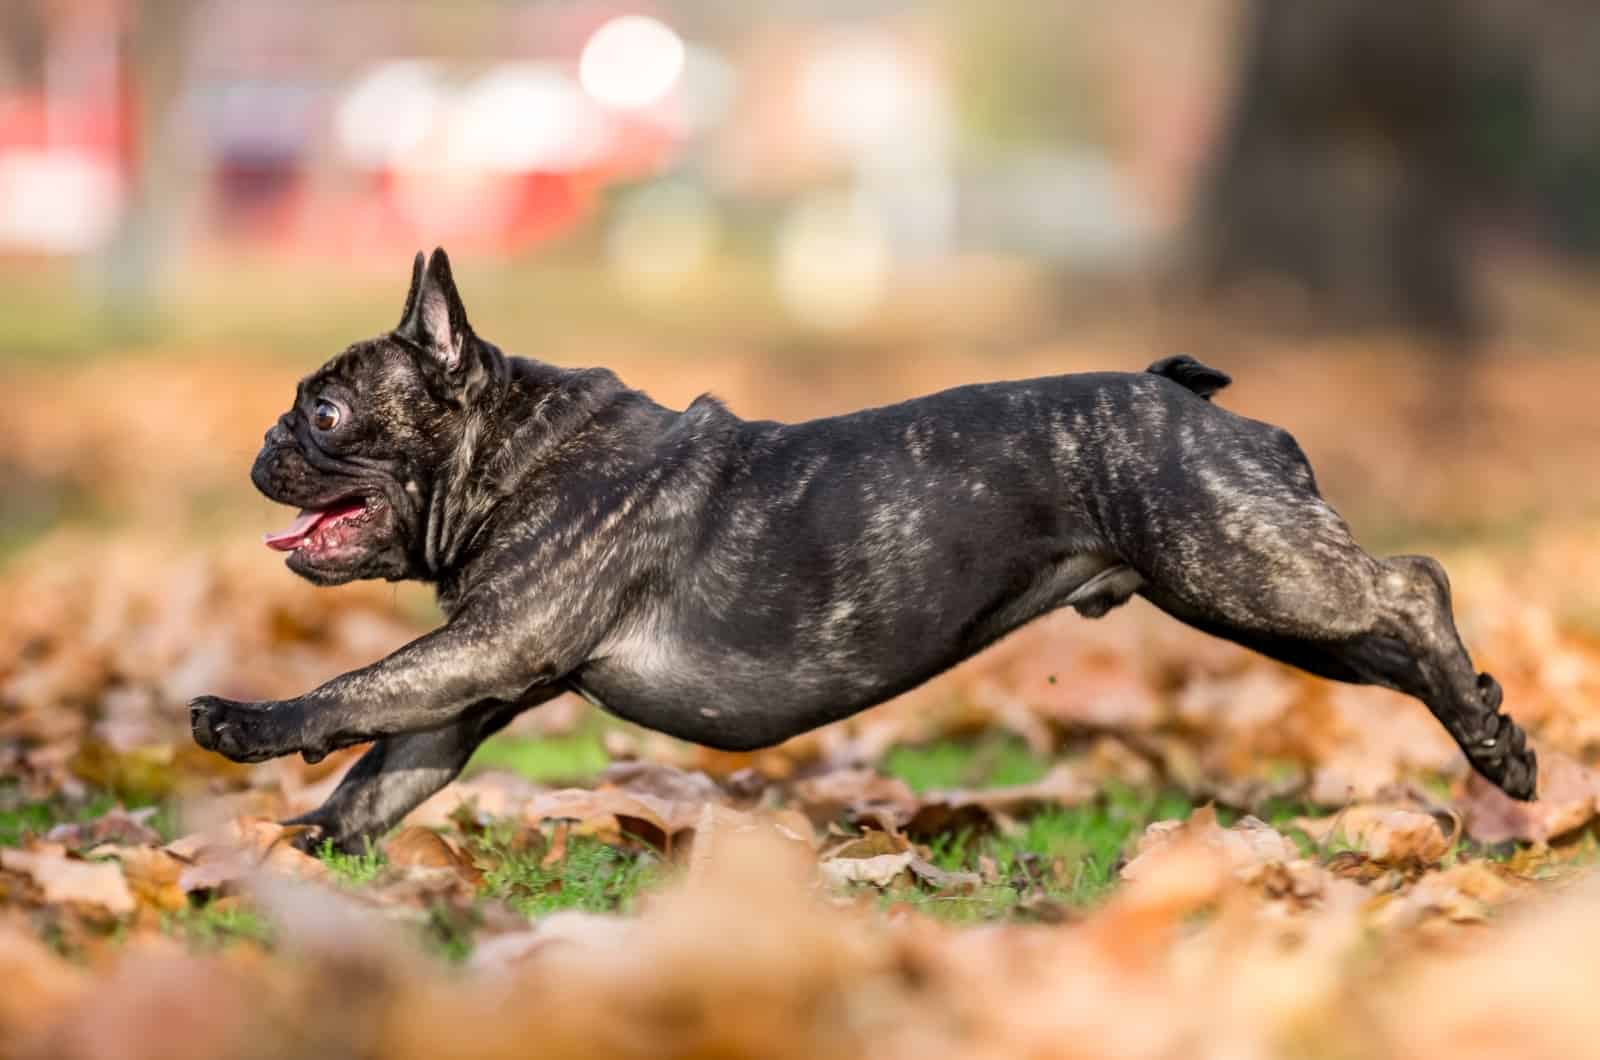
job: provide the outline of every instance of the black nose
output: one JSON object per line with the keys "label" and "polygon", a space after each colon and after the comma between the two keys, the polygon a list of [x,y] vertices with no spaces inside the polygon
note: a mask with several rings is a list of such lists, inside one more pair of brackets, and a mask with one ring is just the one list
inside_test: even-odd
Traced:
{"label": "black nose", "polygon": [[264,494],[271,494],[275,456],[278,450],[272,443],[272,432],[269,431],[266,444],[253,462],[250,475],[253,485]]}
{"label": "black nose", "polygon": [[269,447],[288,445],[293,442],[293,436],[289,426],[290,413],[285,413],[264,435],[264,446]]}

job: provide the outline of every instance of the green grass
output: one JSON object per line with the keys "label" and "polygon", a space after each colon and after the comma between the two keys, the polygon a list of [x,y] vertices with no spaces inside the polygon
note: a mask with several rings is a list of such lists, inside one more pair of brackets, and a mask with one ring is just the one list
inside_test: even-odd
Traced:
{"label": "green grass", "polygon": [[358,854],[348,854],[335,850],[331,840],[326,840],[317,851],[317,856],[336,878],[347,886],[357,887],[373,882],[385,867],[386,863],[383,853],[368,841],[365,850]]}
{"label": "green grass", "polygon": [[180,939],[193,948],[203,950],[220,950],[239,942],[249,942],[270,946],[275,939],[271,923],[253,910],[210,903],[163,915],[162,926],[164,931]]}
{"label": "green grass", "polygon": [[[44,800],[25,799],[15,786],[0,781],[0,846],[17,846],[26,835],[43,835],[56,825],[89,822],[113,810],[118,801],[114,794],[106,791],[92,791],[81,800],[69,800],[58,797]],[[179,831],[175,802],[166,800],[154,804],[158,810],[145,822],[166,841],[176,838]],[[136,802],[123,804],[131,811],[151,805],[148,801],[142,805]]]}
{"label": "green grass", "polygon": [[58,824],[91,819],[109,809],[113,803],[108,797],[103,806],[93,803],[78,807],[69,807],[58,801],[24,802],[9,806],[0,807],[0,846],[18,846],[26,835],[42,835]]}
{"label": "green grass", "polygon": [[937,837],[930,843],[931,863],[948,871],[979,871],[982,858],[992,859],[1001,883],[980,885],[971,895],[947,895],[908,890],[887,895],[886,901],[907,901],[935,915],[958,921],[975,921],[1030,914],[1042,903],[1068,909],[1086,907],[1104,898],[1117,883],[1117,871],[1133,841],[1152,821],[1187,818],[1195,804],[1178,790],[1138,791],[1114,786],[1093,801],[1080,806],[1047,809],[1023,820],[1017,835],[979,834],[966,830]]}
{"label": "green grass", "polygon": [[602,741],[604,724],[594,723],[568,734],[538,737],[501,735],[484,742],[469,762],[468,770],[491,768],[508,770],[542,783],[584,781],[600,773],[610,762]]}
{"label": "green grass", "polygon": [[481,894],[500,899],[530,918],[569,908],[591,912],[628,911],[637,892],[660,879],[660,864],[652,855],[619,850],[588,837],[574,837],[569,840],[564,860],[547,868],[540,864],[545,851],[539,846],[525,850],[516,850],[492,837],[479,840],[480,864],[488,865]]}
{"label": "green grass", "polygon": [[1050,758],[1031,751],[1020,738],[1004,734],[990,734],[974,742],[941,741],[929,744],[896,746],[887,753],[880,767],[886,773],[901,779],[916,792],[953,788],[1003,786],[1025,784],[1042,778],[1049,770]]}

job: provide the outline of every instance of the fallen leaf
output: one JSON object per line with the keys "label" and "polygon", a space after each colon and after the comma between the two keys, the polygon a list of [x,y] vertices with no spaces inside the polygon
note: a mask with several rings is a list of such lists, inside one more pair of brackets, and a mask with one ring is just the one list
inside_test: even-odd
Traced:
{"label": "fallen leaf", "polygon": [[822,774],[794,783],[793,794],[815,824],[826,826],[845,814],[858,821],[869,817],[893,828],[898,828],[915,814],[923,803],[901,779],[884,776],[870,769],[847,769]]}
{"label": "fallen leaf", "polygon": [[466,966],[474,973],[500,975],[550,955],[549,950],[570,947],[603,953],[622,951],[628,947],[637,928],[636,923],[622,917],[571,910],[563,910],[541,917],[532,930],[499,935],[485,941],[475,948]]}
{"label": "fallen leaf", "polygon": [[566,860],[571,822],[565,819],[555,821],[548,848],[540,859],[540,867],[545,870],[552,870]]}
{"label": "fallen leaf", "polygon": [[1332,837],[1341,836],[1375,862],[1385,865],[1408,863],[1425,865],[1437,863],[1449,850],[1452,840],[1443,833],[1436,818],[1429,814],[1401,807],[1374,805],[1350,806],[1329,818],[1296,818],[1293,824],[1320,845],[1325,845]]}
{"label": "fallen leaf", "polygon": [[942,869],[918,857],[913,857],[907,866],[917,879],[937,891],[964,894],[973,892],[983,881],[978,873],[960,870],[954,871]]}
{"label": "fallen leaf", "polygon": [[1446,870],[1426,874],[1407,890],[1390,898],[1377,909],[1372,919],[1375,926],[1388,930],[1417,923],[1429,916],[1439,916],[1456,923],[1480,922],[1486,920],[1491,909],[1519,893],[1526,886],[1510,878],[1494,864],[1480,860],[1462,862]]}
{"label": "fallen leaf", "polygon": [[1260,877],[1266,866],[1287,864],[1300,859],[1299,850],[1292,841],[1257,818],[1245,816],[1228,829],[1221,828],[1217,821],[1214,807],[1208,805],[1195,810],[1187,820],[1156,822],[1148,826],[1138,842],[1137,855],[1120,871],[1124,880],[1137,880],[1150,871],[1164,856],[1186,844],[1198,844],[1220,855],[1229,871],[1241,881],[1250,882]]}
{"label": "fallen leaf", "polygon": [[0,869],[26,876],[38,887],[45,902],[87,906],[118,916],[133,912],[135,903],[119,864],[110,861],[92,862],[69,857],[61,846],[51,844],[41,844],[30,850],[0,849]]}
{"label": "fallen leaf", "polygon": [[161,836],[147,823],[156,813],[156,807],[147,807],[131,812],[119,806],[88,822],[58,824],[44,836],[48,841],[62,844],[72,849],[81,850],[108,843],[120,846],[157,845],[161,844]]}
{"label": "fallen leaf", "polygon": [[865,882],[884,888],[910,866],[917,853],[903,836],[876,830],[847,841],[826,856],[820,866],[825,879],[836,885]]}
{"label": "fallen leaf", "polygon": [[1570,756],[1540,747],[1538,800],[1530,803],[1514,800],[1474,773],[1468,777],[1464,796],[1460,802],[1466,833],[1479,842],[1490,844],[1511,840],[1546,842],[1584,826],[1600,812],[1600,772],[1584,765]]}
{"label": "fallen leaf", "polygon": [[699,814],[701,802],[674,799],[612,787],[597,789],[566,789],[543,792],[533,797],[523,809],[523,819],[531,824],[564,819],[580,822],[589,829],[609,834],[618,841],[624,835],[632,836],[670,856],[675,837],[694,826]]}
{"label": "fallen leaf", "polygon": [[131,891],[139,901],[160,911],[173,912],[185,908],[189,902],[180,882],[186,864],[166,851],[152,846],[125,846],[112,852],[121,865],[123,874]]}
{"label": "fallen leaf", "polygon": [[0,981],[6,985],[0,992],[0,1043],[6,1043],[5,1053],[57,1019],[58,1013],[92,990],[90,975],[85,969],[70,963],[39,940],[19,917],[17,921],[0,920]]}
{"label": "fallen leaf", "polygon": [[325,882],[331,878],[329,870],[319,859],[309,856],[292,845],[291,839],[305,830],[303,826],[286,826],[266,819],[241,817],[230,821],[218,832],[193,834],[174,841],[162,849],[187,864],[180,875],[179,885],[186,893],[214,890],[236,883],[254,873],[267,870],[298,879]]}
{"label": "fallen leaf", "polygon": [[1075,765],[1064,763],[1057,765],[1038,781],[1027,784],[968,790],[961,789],[929,792],[911,815],[899,824],[910,834],[920,837],[970,828],[988,827],[1007,818],[1043,808],[1081,805],[1095,796],[1100,786],[1084,776]]}
{"label": "fallen leaf", "polygon": [[483,882],[483,874],[453,840],[431,829],[415,826],[405,826],[383,844],[385,858],[390,864],[400,868],[453,873],[475,889]]}

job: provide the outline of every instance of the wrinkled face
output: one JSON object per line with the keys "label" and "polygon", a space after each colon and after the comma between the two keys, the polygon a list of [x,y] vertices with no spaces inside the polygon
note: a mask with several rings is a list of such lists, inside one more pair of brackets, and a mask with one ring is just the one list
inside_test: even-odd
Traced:
{"label": "wrinkled face", "polygon": [[450,410],[430,394],[419,373],[416,354],[397,341],[381,339],[355,345],[300,383],[294,404],[267,433],[250,475],[257,488],[270,499],[301,509],[291,525],[265,539],[268,547],[288,553],[288,568],[318,584],[336,584],[362,578],[400,579],[417,575],[410,558],[424,522],[422,485],[431,481],[440,455],[440,432]]}
{"label": "wrinkled face", "polygon": [[353,345],[300,383],[293,405],[268,432],[251,472],[252,483],[268,498],[300,509],[292,524],[266,538],[267,547],[288,553],[287,567],[316,584],[330,585],[366,578],[402,579],[422,576],[423,537],[427,526],[426,506],[451,451],[463,393],[463,354],[474,343],[443,252],[436,250],[425,268],[418,254],[401,324],[391,335]]}

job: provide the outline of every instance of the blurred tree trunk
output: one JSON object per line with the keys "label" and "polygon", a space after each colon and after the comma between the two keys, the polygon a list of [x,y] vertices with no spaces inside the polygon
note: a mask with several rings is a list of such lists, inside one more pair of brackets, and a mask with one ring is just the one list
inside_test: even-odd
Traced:
{"label": "blurred tree trunk", "polygon": [[98,295],[104,312],[131,328],[148,319],[159,302],[161,283],[180,244],[192,169],[186,148],[186,129],[175,113],[180,101],[189,26],[195,0],[144,0],[133,6],[128,53],[135,102],[133,139],[138,153],[126,207],[112,238],[89,264],[89,282]]}
{"label": "blurred tree trunk", "polygon": [[1459,349],[1467,347],[1478,322],[1461,251],[1470,189],[1466,177],[1467,37],[1462,8],[1452,0],[1250,0],[1245,15],[1244,44],[1236,97],[1205,188],[1198,199],[1194,230],[1201,283],[1213,293],[1261,280],[1292,285],[1315,321],[1329,326],[1414,328]]}

